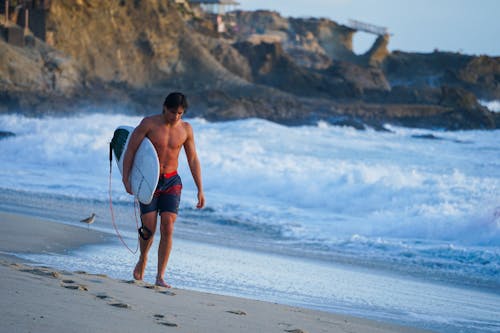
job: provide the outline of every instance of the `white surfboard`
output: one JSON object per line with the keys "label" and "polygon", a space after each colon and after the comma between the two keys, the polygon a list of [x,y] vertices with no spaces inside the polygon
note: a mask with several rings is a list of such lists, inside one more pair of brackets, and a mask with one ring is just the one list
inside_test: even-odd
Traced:
{"label": "white surfboard", "polygon": [[[144,138],[139,147],[136,153],[130,175],[130,180],[133,193],[142,204],[149,204],[152,200],[159,179],[160,167],[158,157],[155,149],[149,138]],[[123,175],[123,160],[132,133],[135,128],[128,126],[120,126],[115,130],[111,145],[120,173]]]}

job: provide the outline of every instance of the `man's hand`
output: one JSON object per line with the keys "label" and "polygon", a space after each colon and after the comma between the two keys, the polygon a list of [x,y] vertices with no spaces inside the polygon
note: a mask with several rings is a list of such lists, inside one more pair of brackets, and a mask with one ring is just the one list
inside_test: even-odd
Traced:
{"label": "man's hand", "polygon": [[198,192],[198,202],[196,208],[199,209],[203,208],[205,204],[205,200],[204,193],[202,192]]}

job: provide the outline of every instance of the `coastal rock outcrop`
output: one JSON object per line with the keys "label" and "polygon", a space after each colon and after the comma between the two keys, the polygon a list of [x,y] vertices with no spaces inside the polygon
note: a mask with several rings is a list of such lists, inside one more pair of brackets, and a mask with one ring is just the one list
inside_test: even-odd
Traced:
{"label": "coastal rock outcrop", "polygon": [[83,88],[82,69],[74,60],[63,53],[42,43],[31,36],[27,38],[30,44],[24,48],[12,47],[0,38],[0,71],[1,75],[0,82],[0,97],[2,101],[1,109],[14,109],[43,107],[40,103],[43,96],[50,96],[56,99],[75,96]]}
{"label": "coastal rock outcrop", "polygon": [[157,112],[166,92],[173,90],[185,90],[193,102],[189,114],[217,120],[259,117],[287,124],[315,123],[320,120],[362,128],[367,125],[379,128],[388,122],[409,126],[435,127],[448,129],[471,128],[498,128],[499,117],[478,104],[478,99],[491,100],[500,98],[500,61],[498,57],[475,56],[444,52],[425,54],[388,51],[389,34],[379,35],[371,49],[364,54],[354,54],[352,45],[355,29],[326,19],[308,18],[287,18],[270,11],[235,11],[224,15],[227,30],[219,31],[217,27],[217,15],[194,11],[173,1],[148,0],[103,2],[95,0],[77,1],[61,0],[52,2],[47,10],[44,35],[47,43],[31,35],[25,36],[26,45],[22,47],[11,45],[0,38],[0,112],[20,111],[32,114],[99,107],[114,112],[118,110],[145,114]]}
{"label": "coastal rock outcrop", "polygon": [[460,87],[473,93],[480,99],[492,100],[495,99],[500,99],[500,57],[493,57],[464,55],[457,53],[435,51],[429,54],[398,52],[393,52],[387,56],[382,65],[383,70],[389,82],[393,85],[418,88],[429,87],[438,87],[444,85]]}
{"label": "coastal rock outcrop", "polygon": [[10,137],[14,137],[15,135],[15,133],[8,131],[1,131],[0,129],[0,140],[6,138]]}

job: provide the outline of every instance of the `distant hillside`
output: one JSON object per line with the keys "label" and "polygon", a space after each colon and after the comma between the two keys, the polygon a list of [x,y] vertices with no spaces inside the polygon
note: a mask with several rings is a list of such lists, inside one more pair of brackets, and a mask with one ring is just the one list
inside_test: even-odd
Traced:
{"label": "distant hillside", "polygon": [[285,18],[274,12],[231,12],[224,17],[227,29],[222,33],[217,32],[216,17],[169,1],[154,0],[114,1],[80,0],[53,0],[47,12],[45,29],[47,44],[32,36],[25,37],[26,47],[13,46],[0,38],[0,101],[0,112],[53,113],[89,109],[97,106],[114,112],[126,110],[143,114],[158,112],[165,94],[172,90],[184,90],[192,100],[190,114],[214,120],[260,117],[287,124],[313,123],[320,119],[339,124],[347,124],[361,128],[366,124],[377,128],[387,122],[408,126],[436,127],[449,129],[470,128],[497,128],[500,123],[499,117],[477,103],[478,98],[487,100],[500,99],[500,59],[439,52],[420,54],[387,51],[389,36],[380,36],[366,54],[356,55],[352,50],[352,40],[355,30],[326,19],[307,19]]}

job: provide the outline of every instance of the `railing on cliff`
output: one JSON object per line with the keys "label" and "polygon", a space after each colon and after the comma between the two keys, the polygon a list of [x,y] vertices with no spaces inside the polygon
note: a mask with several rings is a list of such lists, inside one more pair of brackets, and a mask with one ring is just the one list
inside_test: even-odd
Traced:
{"label": "railing on cliff", "polygon": [[227,12],[233,10],[235,7],[240,5],[240,3],[236,1],[232,0],[188,0],[190,5],[200,6],[204,11],[223,15]]}
{"label": "railing on cliff", "polygon": [[356,30],[374,34],[382,36],[384,35],[388,35],[389,33],[388,29],[385,27],[379,26],[372,24],[359,21],[351,19],[349,19],[347,24],[345,25],[349,27]]}

